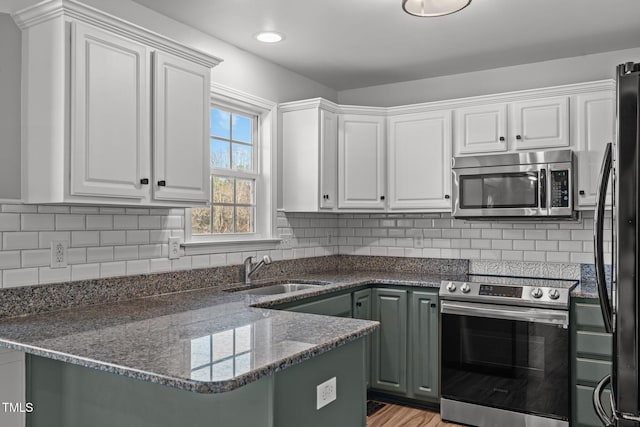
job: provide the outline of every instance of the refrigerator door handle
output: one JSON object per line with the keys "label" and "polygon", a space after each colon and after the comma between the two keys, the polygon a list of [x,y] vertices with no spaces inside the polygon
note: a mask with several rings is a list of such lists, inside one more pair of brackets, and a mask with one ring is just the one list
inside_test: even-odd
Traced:
{"label": "refrigerator door handle", "polygon": [[614,404],[613,393],[610,394],[611,400],[612,415],[611,417],[608,415],[603,407],[601,398],[604,390],[611,382],[611,375],[606,375],[598,384],[595,389],[593,393],[593,405],[596,413],[599,419],[601,420],[605,427],[615,427],[615,408]]}
{"label": "refrigerator door handle", "polygon": [[603,235],[604,229],[604,215],[606,199],[606,193],[612,166],[612,142],[606,145],[602,166],[600,171],[599,184],[597,191],[595,211],[594,214],[594,252],[596,279],[599,299],[606,331],[609,333],[613,332],[613,322],[612,305],[607,290],[604,263]]}

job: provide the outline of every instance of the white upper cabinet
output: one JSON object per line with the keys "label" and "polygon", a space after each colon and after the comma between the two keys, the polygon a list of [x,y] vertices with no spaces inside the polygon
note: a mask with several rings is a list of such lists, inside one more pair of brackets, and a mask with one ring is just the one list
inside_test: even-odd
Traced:
{"label": "white upper cabinet", "polygon": [[455,151],[456,155],[467,154],[500,152],[507,151],[507,104],[501,103],[462,108],[455,110],[455,117],[456,129],[455,136]]}
{"label": "white upper cabinet", "polygon": [[148,188],[141,184],[141,179],[150,177],[149,162],[149,122],[148,85],[149,55],[145,46],[101,30],[75,22],[72,28],[72,91],[71,169],[71,196],[100,196],[144,199],[148,193]]}
{"label": "white upper cabinet", "polygon": [[338,207],[346,209],[384,209],[385,205],[384,167],[385,163],[385,117],[354,114],[342,114],[339,119],[338,146],[338,172],[339,194]]}
{"label": "white upper cabinet", "polygon": [[431,209],[442,210],[450,209],[451,173],[451,110],[391,116],[388,121],[388,173],[389,209]]}
{"label": "white upper cabinet", "polygon": [[292,212],[315,212],[326,209],[330,210],[336,207],[337,199],[337,152],[338,122],[337,113],[330,111],[331,104],[323,100],[316,99],[308,101],[280,104],[282,131],[282,189],[284,210]]}
{"label": "white upper cabinet", "polygon": [[209,106],[210,70],[206,67],[165,53],[158,52],[154,54],[154,127],[153,141],[154,161],[154,198],[160,200],[179,200],[199,202],[207,202],[209,198],[210,154],[209,143]]}
{"label": "white upper cabinet", "polygon": [[47,2],[39,3],[12,16],[23,32],[22,197],[25,203],[69,203],[147,206],[197,206],[207,202],[209,189],[209,117],[210,69],[220,60],[78,3],[62,1],[56,4],[59,13],[52,13]]}
{"label": "white upper cabinet", "polygon": [[590,208],[595,205],[599,174],[606,144],[614,141],[615,131],[615,90],[606,90],[592,93],[583,94],[575,96],[575,102],[577,106],[573,119],[573,130],[578,156],[578,167],[577,206]]}
{"label": "white upper cabinet", "polygon": [[515,150],[532,150],[569,147],[570,143],[569,132],[569,96],[562,96],[514,102],[510,106],[510,139]]}

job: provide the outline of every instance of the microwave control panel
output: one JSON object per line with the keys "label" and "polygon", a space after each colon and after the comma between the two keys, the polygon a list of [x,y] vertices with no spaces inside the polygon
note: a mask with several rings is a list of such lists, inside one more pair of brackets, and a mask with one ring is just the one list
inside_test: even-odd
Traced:
{"label": "microwave control panel", "polygon": [[569,207],[569,170],[552,170],[550,173],[551,197],[551,207]]}

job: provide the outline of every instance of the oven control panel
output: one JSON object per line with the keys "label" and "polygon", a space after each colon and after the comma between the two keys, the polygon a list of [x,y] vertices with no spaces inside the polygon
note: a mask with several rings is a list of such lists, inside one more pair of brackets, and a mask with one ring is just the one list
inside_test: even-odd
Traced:
{"label": "oven control panel", "polygon": [[561,287],[514,285],[508,285],[476,282],[470,281],[466,282],[460,281],[441,281],[439,296],[443,299],[458,300],[519,305],[555,306],[564,308],[568,307],[569,295],[570,288]]}

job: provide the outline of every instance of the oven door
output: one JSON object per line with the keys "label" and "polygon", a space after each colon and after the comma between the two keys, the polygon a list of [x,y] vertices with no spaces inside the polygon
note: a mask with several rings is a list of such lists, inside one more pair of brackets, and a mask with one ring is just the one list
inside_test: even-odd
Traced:
{"label": "oven door", "polygon": [[446,301],[441,302],[441,393],[443,398],[502,409],[564,420],[569,419],[569,343],[567,311]]}
{"label": "oven door", "polygon": [[545,216],[549,214],[548,208],[547,183],[547,164],[503,166],[453,169],[453,217],[479,217],[483,216],[494,217],[502,216],[511,217],[534,216]]}

